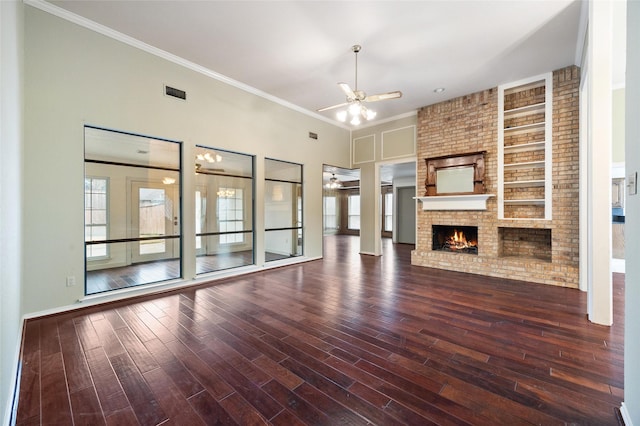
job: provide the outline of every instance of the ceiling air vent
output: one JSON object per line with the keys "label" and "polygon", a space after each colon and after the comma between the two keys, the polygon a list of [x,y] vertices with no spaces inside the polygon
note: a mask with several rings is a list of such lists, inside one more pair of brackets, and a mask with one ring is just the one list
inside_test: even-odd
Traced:
{"label": "ceiling air vent", "polygon": [[309,138],[312,139],[317,140],[318,138],[318,134],[313,132],[309,132]]}
{"label": "ceiling air vent", "polygon": [[177,98],[182,100],[186,100],[186,92],[182,90],[178,89],[168,86],[165,85],[165,95]]}

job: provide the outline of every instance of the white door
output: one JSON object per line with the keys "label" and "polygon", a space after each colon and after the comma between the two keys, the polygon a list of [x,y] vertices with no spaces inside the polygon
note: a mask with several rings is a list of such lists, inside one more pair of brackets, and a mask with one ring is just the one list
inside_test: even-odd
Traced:
{"label": "white door", "polygon": [[179,238],[172,239],[154,238],[174,235],[178,236],[180,232],[179,203],[178,187],[176,184],[168,185],[162,183],[133,181],[131,187],[131,202],[132,238],[144,238],[144,240],[132,243],[131,257],[132,263],[177,258],[180,250]]}

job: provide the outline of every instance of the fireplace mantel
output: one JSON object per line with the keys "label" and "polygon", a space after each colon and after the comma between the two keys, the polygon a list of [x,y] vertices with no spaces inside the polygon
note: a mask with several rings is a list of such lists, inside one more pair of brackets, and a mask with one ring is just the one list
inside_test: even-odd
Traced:
{"label": "fireplace mantel", "polygon": [[422,202],[423,211],[444,210],[487,210],[486,201],[489,197],[494,197],[494,194],[467,194],[463,195],[446,195],[438,196],[414,197]]}

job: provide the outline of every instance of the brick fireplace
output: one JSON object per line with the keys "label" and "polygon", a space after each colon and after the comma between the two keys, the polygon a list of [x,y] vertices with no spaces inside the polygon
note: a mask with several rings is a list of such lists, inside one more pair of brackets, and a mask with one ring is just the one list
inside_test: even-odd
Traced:
{"label": "brick fireplace", "polygon": [[[533,220],[524,206],[516,206],[523,212],[517,217],[499,219],[497,197],[487,198],[485,210],[425,210],[418,202],[416,247],[412,254],[412,264],[416,265],[576,288],[578,287],[579,235],[578,221],[579,213],[578,197],[579,181],[578,153],[579,145],[579,68],[572,66],[553,72],[552,149],[551,186],[553,203],[551,219]],[[417,141],[418,163],[418,184],[424,184],[427,176],[426,158],[453,156],[471,152],[485,152],[484,163],[485,170],[484,185],[486,194],[497,194],[498,180],[498,88],[494,88],[421,108],[418,113]],[[463,251],[434,249],[434,227],[447,226],[455,228],[470,227],[477,229],[477,255],[469,255]]]}

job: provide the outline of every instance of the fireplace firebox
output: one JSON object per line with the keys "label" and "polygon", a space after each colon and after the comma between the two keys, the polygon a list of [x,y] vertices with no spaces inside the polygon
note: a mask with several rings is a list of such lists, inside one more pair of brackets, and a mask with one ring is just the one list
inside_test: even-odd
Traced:
{"label": "fireplace firebox", "polygon": [[459,226],[437,225],[432,225],[432,250],[437,251],[445,251],[459,253],[478,254],[478,228],[475,226]]}

